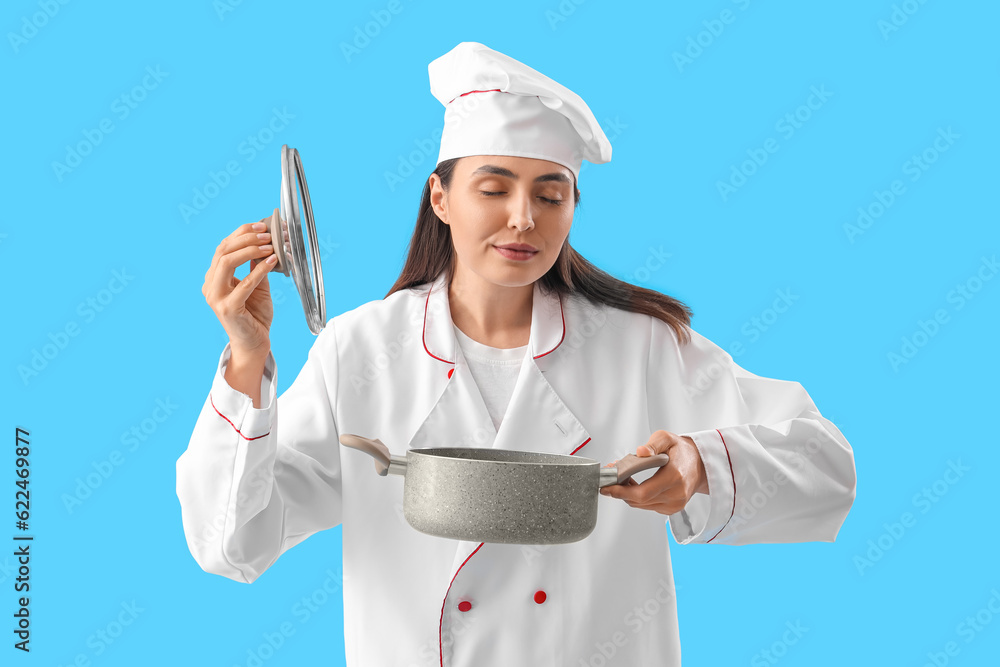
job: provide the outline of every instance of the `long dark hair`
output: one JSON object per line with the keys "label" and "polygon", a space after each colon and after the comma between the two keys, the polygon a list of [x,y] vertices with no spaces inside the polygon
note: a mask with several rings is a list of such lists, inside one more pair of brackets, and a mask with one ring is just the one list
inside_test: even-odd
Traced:
{"label": "long dark hair", "polygon": [[[647,314],[658,318],[673,328],[679,340],[686,343],[690,340],[689,329],[692,312],[684,303],[670,296],[617,279],[594,265],[572,248],[567,238],[554,264],[539,280],[543,288],[561,295],[577,293],[596,304],[603,304],[623,310]],[[442,271],[446,271],[449,285],[454,275],[453,246],[449,227],[439,219],[430,204],[430,178],[424,185],[415,228],[409,246],[408,255],[402,271],[386,297],[397,291],[434,281]],[[460,157],[441,162],[432,173],[438,174],[445,191],[449,187],[454,167]],[[574,184],[575,206],[579,205],[580,193]]]}

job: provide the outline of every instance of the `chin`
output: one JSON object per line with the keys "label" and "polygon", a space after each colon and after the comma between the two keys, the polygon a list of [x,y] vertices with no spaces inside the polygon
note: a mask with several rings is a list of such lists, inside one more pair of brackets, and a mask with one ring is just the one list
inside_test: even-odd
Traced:
{"label": "chin", "polygon": [[505,267],[506,271],[501,271],[497,273],[497,283],[513,287],[522,286],[532,284],[545,275],[549,267],[542,270],[537,266]]}
{"label": "chin", "polygon": [[508,287],[521,287],[532,284],[545,272],[539,273],[536,267],[520,266],[502,266],[490,271],[481,272],[480,275],[483,279],[497,285]]}

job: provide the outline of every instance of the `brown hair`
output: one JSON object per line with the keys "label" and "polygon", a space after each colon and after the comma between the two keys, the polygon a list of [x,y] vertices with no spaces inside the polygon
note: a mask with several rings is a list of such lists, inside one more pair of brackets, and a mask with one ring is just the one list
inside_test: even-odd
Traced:
{"label": "brown hair", "polygon": [[[568,236],[553,266],[539,280],[542,287],[560,295],[579,294],[596,304],[603,304],[623,310],[651,315],[670,325],[683,343],[690,340],[688,329],[692,312],[688,306],[673,297],[619,280],[592,264],[571,247]],[[409,246],[408,255],[402,271],[386,297],[397,291],[434,281],[442,271],[446,271],[449,285],[453,277],[453,258],[454,252],[450,228],[439,219],[430,204],[430,178],[424,186],[415,227]],[[454,167],[460,157],[440,162],[432,173],[438,174],[445,190],[449,188]],[[575,206],[579,205],[580,193],[574,184]]]}

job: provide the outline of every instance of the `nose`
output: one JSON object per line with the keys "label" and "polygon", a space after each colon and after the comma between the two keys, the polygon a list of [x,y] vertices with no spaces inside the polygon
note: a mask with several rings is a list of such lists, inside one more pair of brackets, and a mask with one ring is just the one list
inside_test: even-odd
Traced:
{"label": "nose", "polygon": [[508,226],[521,232],[529,230],[535,226],[533,220],[531,210],[531,201],[530,196],[521,198],[515,197],[511,197],[513,209],[509,217]]}

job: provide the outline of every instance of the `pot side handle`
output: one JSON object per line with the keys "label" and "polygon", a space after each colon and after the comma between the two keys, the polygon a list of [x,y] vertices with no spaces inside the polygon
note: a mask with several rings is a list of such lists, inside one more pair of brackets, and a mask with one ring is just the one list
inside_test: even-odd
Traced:
{"label": "pot side handle", "polygon": [[342,434],[340,437],[340,444],[366,453],[373,457],[375,465],[376,471],[380,476],[386,476],[389,469],[391,455],[387,447],[379,439],[371,439],[352,434]]}
{"label": "pot side handle", "polygon": [[599,483],[599,488],[615,484],[620,484],[624,482],[636,473],[646,469],[664,467],[669,461],[669,455],[660,453],[652,456],[640,457],[633,454],[628,454],[619,460],[614,467],[602,468]]}

